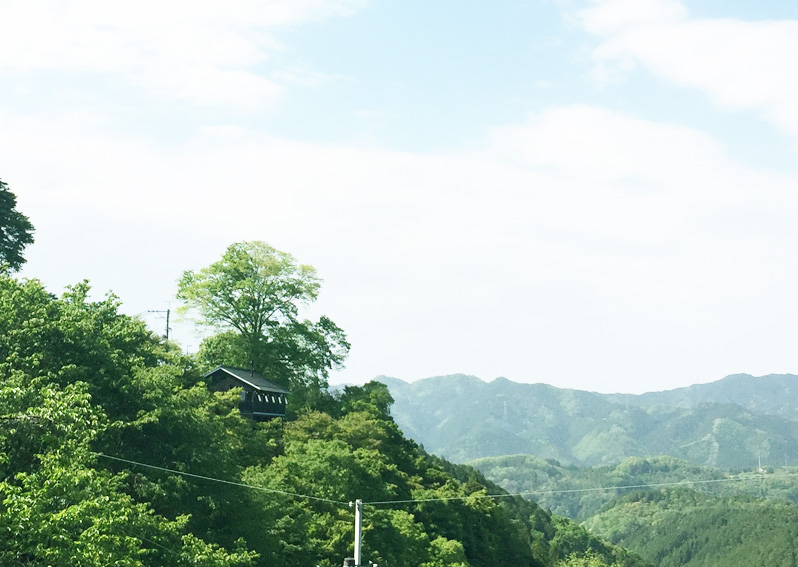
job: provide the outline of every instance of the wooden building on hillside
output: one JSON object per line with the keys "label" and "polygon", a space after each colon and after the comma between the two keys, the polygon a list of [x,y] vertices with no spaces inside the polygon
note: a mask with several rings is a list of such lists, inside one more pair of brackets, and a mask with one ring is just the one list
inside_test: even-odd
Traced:
{"label": "wooden building on hillside", "polygon": [[239,387],[243,388],[239,408],[242,415],[259,421],[263,421],[278,417],[285,417],[287,401],[287,396],[290,391],[252,371],[228,366],[221,365],[204,375],[210,386],[217,391],[226,391],[232,388]]}

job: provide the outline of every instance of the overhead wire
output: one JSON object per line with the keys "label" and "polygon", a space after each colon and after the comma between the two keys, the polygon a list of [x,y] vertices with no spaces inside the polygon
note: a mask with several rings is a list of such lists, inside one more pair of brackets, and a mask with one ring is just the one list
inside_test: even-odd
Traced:
{"label": "overhead wire", "polygon": [[652,488],[658,488],[670,486],[687,486],[701,484],[741,482],[752,480],[760,480],[764,478],[781,478],[798,476],[798,473],[786,473],[778,475],[766,475],[760,474],[745,478],[704,479],[700,480],[685,480],[663,483],[651,483],[645,484],[579,488],[569,489],[528,491],[500,494],[473,494],[465,496],[453,497],[428,498],[367,502],[363,504],[380,505],[442,501],[477,499],[496,499],[514,497],[534,496],[575,493],[594,492],[629,489]]}
{"label": "overhead wire", "polygon": [[285,491],[232,481],[176,470],[122,458],[108,455],[102,453],[94,452],[96,456],[133,465],[140,466],[152,469],[193,478],[214,482],[235,486],[266,492],[285,495],[297,498],[318,501],[348,506],[350,501],[343,501]]}
{"label": "overhead wire", "polygon": [[174,550],[159,543],[153,540],[133,532],[126,528],[120,525],[116,526],[128,535],[132,537],[151,544],[160,548],[170,553],[176,555],[180,554]]}
{"label": "overhead wire", "polygon": [[[404,499],[377,501],[364,501],[363,505],[382,506],[386,505],[420,503],[442,501],[460,501],[472,499],[496,499],[516,497],[549,495],[649,488],[659,488],[673,486],[688,486],[695,485],[740,482],[770,478],[798,477],[797,473],[772,474],[768,475],[762,474],[746,477],[714,479],[685,480],[662,483],[651,483],[566,489],[527,491],[499,494],[482,494],[474,493],[469,495],[445,497]],[[345,506],[351,506],[353,501],[344,501],[297,493],[211,477],[167,468],[95,452],[96,456],[133,465],[212,482],[220,483],[254,490],[284,495],[295,498],[325,502]]]}

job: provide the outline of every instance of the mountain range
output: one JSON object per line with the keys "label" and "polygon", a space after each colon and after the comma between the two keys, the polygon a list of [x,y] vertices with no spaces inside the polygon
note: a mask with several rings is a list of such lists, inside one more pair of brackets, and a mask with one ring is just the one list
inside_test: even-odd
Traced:
{"label": "mountain range", "polygon": [[585,466],[617,463],[629,456],[670,455],[699,465],[731,469],[748,469],[763,465],[798,465],[798,376],[789,374],[757,377],[744,374],[732,375],[715,382],[642,395],[606,394],[554,387],[549,385],[516,383],[502,377],[487,383],[476,377],[458,374],[425,379],[411,383],[383,376],[377,379],[387,385],[395,401],[391,412],[403,431],[430,451],[457,462],[465,462],[482,457],[521,454],[553,459],[568,465]]}

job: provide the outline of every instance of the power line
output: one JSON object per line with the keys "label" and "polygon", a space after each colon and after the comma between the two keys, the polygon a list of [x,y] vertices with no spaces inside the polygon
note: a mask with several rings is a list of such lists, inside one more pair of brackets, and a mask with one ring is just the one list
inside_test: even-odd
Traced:
{"label": "power line", "polygon": [[[516,497],[549,495],[649,488],[658,488],[672,486],[684,486],[738,482],[771,478],[798,477],[798,473],[786,473],[775,475],[759,475],[743,478],[734,478],[691,480],[686,479],[672,482],[639,484],[552,490],[527,491],[501,494],[474,494],[462,496],[375,501],[371,502],[363,501],[364,505],[378,506],[383,505],[422,503],[440,501],[461,501],[471,499],[495,499]],[[272,493],[280,494],[296,498],[325,502],[348,507],[352,505],[352,501],[342,501],[273,489],[185,472],[95,452],[95,455],[104,458],[193,478]]]}
{"label": "power line", "polygon": [[120,525],[115,526],[120,529],[124,532],[130,536],[158,547],[170,553],[175,555],[179,555],[177,552],[153,540],[147,538],[143,536],[137,534],[131,531]]}
{"label": "power line", "polygon": [[94,455],[108,459],[171,473],[208,481],[257,490],[272,493],[280,494],[297,498],[326,502],[345,506],[349,506],[349,501],[340,501],[284,491],[221,479],[190,473],[167,468],[108,455],[101,453],[93,452]]}
{"label": "power line", "polygon": [[[363,507],[366,503],[373,506],[418,503],[441,501],[452,501],[474,499],[497,499],[501,498],[588,492],[615,490],[647,488],[656,488],[670,486],[685,486],[703,484],[737,482],[768,478],[763,474],[756,475],[746,478],[733,478],[694,480],[684,480],[676,482],[570,489],[543,491],[533,491],[499,494],[474,494],[456,497],[424,498],[399,500],[364,502],[360,499],[347,502],[278,490],[190,473],[94,452],[96,456],[120,462],[193,478],[261,491],[289,496],[295,498],[325,502],[350,507],[355,506],[355,557],[352,561],[357,565],[360,564],[361,538],[361,528]],[[176,552],[154,541],[132,533],[128,531],[129,535],[157,546],[172,554]],[[778,475],[771,475],[772,478],[782,478],[798,476],[798,472]]]}
{"label": "power line", "polygon": [[443,501],[465,500],[474,498],[481,499],[496,499],[514,497],[532,496],[605,491],[614,490],[648,488],[657,488],[671,486],[685,486],[703,484],[739,482],[750,480],[760,480],[766,478],[781,478],[798,476],[798,473],[786,473],[778,475],[758,475],[746,478],[735,478],[692,480],[683,480],[675,482],[601,487],[595,487],[542,491],[529,491],[501,494],[474,494],[466,496],[399,500],[379,501],[364,503],[371,505],[382,505],[416,503]]}
{"label": "power line", "polygon": [[492,499],[516,496],[520,496],[526,493],[521,493],[517,494],[504,494],[500,495],[480,494],[473,494],[465,496],[451,497],[429,498],[398,500],[379,501],[371,502],[364,502],[364,504],[373,505],[403,504],[408,503],[419,503],[441,501],[451,501],[466,500],[474,498],[494,498]]}

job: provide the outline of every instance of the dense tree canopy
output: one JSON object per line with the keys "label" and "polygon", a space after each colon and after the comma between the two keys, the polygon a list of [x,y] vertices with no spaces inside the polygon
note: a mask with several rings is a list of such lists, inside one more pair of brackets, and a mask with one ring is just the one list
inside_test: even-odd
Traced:
{"label": "dense tree canopy", "polygon": [[23,254],[24,248],[33,242],[33,226],[25,215],[16,210],[16,197],[8,188],[7,184],[0,180],[0,264],[6,264],[13,272],[19,269],[25,261]]}
{"label": "dense tree canopy", "polygon": [[[191,524],[191,510],[184,507],[172,515],[153,498],[140,498],[141,490],[129,490],[129,476],[115,473],[100,462],[99,450],[121,458],[132,456],[142,444],[149,459],[157,459],[163,445],[178,447],[187,440],[210,444],[216,453],[229,445],[227,432],[215,439],[201,433],[208,425],[186,419],[183,425],[194,430],[169,441],[169,422],[159,419],[189,391],[181,380],[153,380],[151,375],[178,362],[144,327],[141,321],[119,314],[115,297],[99,302],[87,302],[88,284],[77,284],[59,299],[45,291],[40,282],[0,277],[0,508],[0,564],[12,567],[34,565],[98,567],[112,565],[137,567],[167,565],[204,565],[208,567],[244,567],[252,565],[258,554],[244,549],[226,550],[211,540],[195,537]],[[214,400],[203,387],[191,402],[206,407]],[[169,452],[171,467],[177,459],[187,460],[187,453]],[[141,435],[146,423],[151,427],[150,435]],[[185,371],[172,371],[185,379]]]}
{"label": "dense tree canopy", "polygon": [[618,498],[603,511],[586,522],[592,529],[613,541],[629,547],[662,567],[753,567],[777,565],[787,567],[798,567],[798,553],[794,547],[798,537],[798,506],[788,501],[765,501],[745,496],[722,498],[701,494],[687,488],[674,488],[634,492]]}
{"label": "dense tree canopy", "polygon": [[299,308],[314,301],[319,293],[320,281],[312,266],[298,264],[290,254],[277,250],[263,242],[237,242],[228,248],[220,260],[197,272],[186,270],[178,283],[177,297],[184,302],[183,310],[195,313],[199,322],[223,332],[203,341],[198,358],[209,366],[223,364],[254,369],[276,382],[294,389],[320,388],[325,386],[329,370],[341,366],[350,348],[345,333],[326,316],[315,322],[300,318]]}

